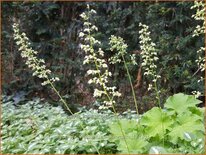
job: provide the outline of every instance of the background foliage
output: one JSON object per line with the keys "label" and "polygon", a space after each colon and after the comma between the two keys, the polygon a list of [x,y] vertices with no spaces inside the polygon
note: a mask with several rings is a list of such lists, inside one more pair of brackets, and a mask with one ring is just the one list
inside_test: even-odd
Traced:
{"label": "background foliage", "polygon": [[[87,105],[94,102],[91,91],[91,87],[87,85],[87,77],[84,76],[87,69],[83,67],[82,63],[84,54],[79,47],[80,41],[77,36],[83,26],[79,16],[86,8],[86,2],[6,2],[2,2],[2,46],[3,68],[3,90],[5,94],[12,94],[21,91],[27,92],[27,96],[38,96],[46,98],[53,102],[57,101],[58,97],[49,89],[41,87],[39,80],[31,76],[31,71],[26,68],[14,43],[12,33],[12,21],[14,17],[20,20],[22,31],[26,32],[31,40],[33,48],[40,52],[39,57],[43,57],[46,61],[48,66],[53,72],[57,76],[61,79],[57,86],[66,99],[75,104]],[[194,4],[190,2],[96,2],[98,3],[90,2],[92,8],[96,10],[98,14],[91,19],[98,25],[99,31],[95,36],[102,41],[107,55],[109,58],[112,54],[108,46],[108,39],[111,34],[118,35],[124,38],[129,46],[128,52],[136,54],[138,65],[129,67],[132,74],[132,79],[138,99],[142,104],[140,111],[144,111],[153,106],[153,102],[151,98],[154,94],[147,91],[147,81],[141,73],[139,42],[138,38],[139,22],[146,24],[150,27],[152,39],[157,44],[159,61],[158,62],[159,73],[161,76],[161,89],[163,99],[170,94],[180,92],[184,92],[189,94],[194,90],[200,90],[204,92],[203,83],[197,83],[197,80],[201,73],[194,74],[198,68],[195,62],[197,49],[204,44],[204,36],[200,37],[192,37],[195,26],[200,23],[191,17],[195,11],[189,8]],[[122,99],[119,102],[122,109],[130,107],[130,99],[132,103],[131,92],[123,66],[123,64],[119,65],[111,65],[109,66],[114,75],[113,79],[123,95]]]}

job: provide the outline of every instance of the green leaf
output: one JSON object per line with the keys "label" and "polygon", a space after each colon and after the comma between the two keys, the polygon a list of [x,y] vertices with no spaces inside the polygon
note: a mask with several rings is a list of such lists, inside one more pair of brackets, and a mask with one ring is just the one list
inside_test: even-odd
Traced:
{"label": "green leaf", "polygon": [[[132,132],[126,135],[126,144],[125,141],[123,138],[121,139],[119,144],[117,148],[122,153],[130,153],[133,154],[144,153],[144,149],[147,145],[148,143],[144,137],[140,135],[139,135],[136,131]],[[129,148],[129,152],[128,151]]]}
{"label": "green leaf", "polygon": [[188,138],[188,134],[193,134],[202,133],[200,132],[204,133],[204,126],[202,122],[200,121],[198,116],[190,113],[185,113],[183,114],[178,116],[176,121],[177,121],[176,125],[173,127],[169,134],[168,134],[170,138],[173,143],[177,143],[178,139],[180,139],[184,140],[186,135]]}
{"label": "green leaf", "polygon": [[109,126],[110,130],[109,128],[110,133],[112,133],[115,137],[122,136],[122,134],[121,127],[124,132],[125,133],[131,132],[132,131],[136,129],[137,129],[138,125],[137,121],[134,120],[122,119],[118,122],[115,122],[111,124],[109,124]]}
{"label": "green leaf", "polygon": [[182,93],[177,93],[179,94],[176,94],[168,98],[165,104],[165,106],[168,110],[172,110],[172,114],[177,113],[177,114],[181,114],[183,112],[187,111],[189,107],[194,107],[198,104],[202,102],[201,101],[196,99],[195,98],[193,95],[186,95]]}
{"label": "green leaf", "polygon": [[163,137],[166,131],[173,123],[172,119],[164,112],[160,108],[156,107],[154,107],[143,115],[141,121],[140,119],[140,124],[145,126],[145,131],[148,136],[151,137],[159,136],[160,138],[164,138]]}
{"label": "green leaf", "polygon": [[203,120],[205,113],[205,109],[203,108],[195,107],[191,107],[190,109],[189,107],[190,112],[191,112],[196,115],[199,116],[202,121],[203,121]]}

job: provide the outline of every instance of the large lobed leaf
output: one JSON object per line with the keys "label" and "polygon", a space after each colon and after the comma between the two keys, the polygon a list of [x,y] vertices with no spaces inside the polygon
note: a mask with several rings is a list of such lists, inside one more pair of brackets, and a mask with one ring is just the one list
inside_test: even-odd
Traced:
{"label": "large lobed leaf", "polygon": [[172,124],[173,124],[173,120],[161,109],[157,107],[155,107],[151,109],[151,110],[144,114],[140,122],[140,124],[145,126],[145,131],[147,136],[152,137],[158,136],[162,139],[167,129],[169,129]]}
{"label": "large lobed leaf", "polygon": [[[126,135],[126,144],[124,140],[125,139],[121,139],[120,143],[117,148],[122,153],[126,154],[130,153],[132,154],[136,154],[144,152],[145,148],[146,147],[148,143],[145,138],[146,137],[144,137],[136,132],[137,131],[133,131]],[[128,145],[128,149],[127,147]],[[129,149],[129,153],[128,151]]]}
{"label": "large lobed leaf", "polygon": [[186,113],[178,115],[177,120],[176,118],[176,123],[173,128],[172,128],[170,133],[168,134],[171,140],[171,142],[176,143],[177,143],[178,139],[184,140],[185,139],[185,135],[191,134],[191,133],[196,135],[198,133],[203,134],[205,132],[204,129],[204,125],[198,116],[194,114],[192,114],[188,112],[189,113]]}
{"label": "large lobed leaf", "polygon": [[[137,129],[138,123],[138,122],[134,120],[122,119],[116,122],[112,122],[114,123],[109,124],[110,130],[109,128],[110,134],[111,132],[115,139],[116,138],[122,137],[122,132],[123,131],[124,133],[128,133],[134,130],[135,129]],[[121,132],[121,128],[122,130]]]}
{"label": "large lobed leaf", "polygon": [[195,99],[195,97],[191,95],[186,95],[182,93],[177,93],[179,94],[176,94],[170,97],[166,100],[165,107],[172,112],[173,115],[175,113],[180,114],[184,112],[189,110],[189,108],[194,107],[198,104],[202,102],[201,101],[197,99]]}

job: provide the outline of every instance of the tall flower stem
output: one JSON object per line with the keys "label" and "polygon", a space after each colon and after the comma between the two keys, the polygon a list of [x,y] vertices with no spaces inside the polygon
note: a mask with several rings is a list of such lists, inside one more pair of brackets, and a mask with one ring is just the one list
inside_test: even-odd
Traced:
{"label": "tall flower stem", "polygon": [[154,82],[154,87],[156,94],[156,99],[157,97],[159,107],[161,108],[161,104],[159,91],[157,85],[157,81]]}
{"label": "tall flower stem", "polygon": [[[116,121],[117,121],[120,128],[121,133],[125,142],[126,147],[129,154],[130,154],[130,152],[129,147],[127,143],[125,134],[124,132],[115,107],[114,102],[115,104],[114,97],[117,96],[122,95],[119,93],[114,91],[115,88],[114,87],[110,87],[107,85],[107,81],[109,72],[108,71],[108,67],[104,59],[100,58],[104,55],[104,52],[99,49],[102,52],[95,52],[94,45],[98,43],[99,44],[101,43],[90,35],[93,30],[97,31],[97,27],[96,26],[91,24],[89,21],[91,17],[91,14],[97,12],[94,10],[90,10],[89,5],[87,7],[88,11],[86,13],[82,13],[81,16],[84,20],[84,24],[85,28],[83,32],[79,32],[82,34],[79,36],[85,36],[85,39],[84,39],[87,44],[86,45],[82,45],[83,50],[87,53],[89,53],[89,54],[85,60],[84,62],[89,63],[94,63],[95,67],[96,70],[92,70],[89,72],[93,75],[97,75],[96,76],[94,81],[93,79],[91,83],[94,83],[100,86],[101,88],[97,96],[94,91],[94,97],[99,97],[103,94],[106,95],[107,100],[105,102],[111,106],[113,110]],[[111,90],[112,88],[112,92]]]}
{"label": "tall flower stem", "polygon": [[[119,126],[125,142],[125,144],[127,148],[128,153],[130,154],[130,152],[127,141],[126,140],[126,136],[124,132],[119,119],[118,116],[117,112],[114,105],[113,100],[109,95],[104,85],[103,87],[104,91],[108,99],[112,104],[112,108],[114,112],[115,116]],[[100,72],[99,74],[99,79],[101,82],[102,84]],[[98,66],[96,64],[98,63],[95,62],[96,67],[98,70]]]}
{"label": "tall flower stem", "polygon": [[[156,93],[156,97],[158,101],[158,105],[160,109],[161,108],[161,104],[159,92],[157,85],[157,81],[155,81],[154,84],[154,88]],[[165,139],[164,141],[165,137],[164,139],[165,132],[164,131],[164,127],[163,123],[161,123],[162,128],[163,132],[163,138],[162,143],[163,141],[163,146],[165,146]],[[162,121],[161,122],[163,122],[163,113],[161,110],[161,117]]]}
{"label": "tall flower stem", "polygon": [[[111,98],[102,80],[101,75],[102,74],[98,73],[98,77],[103,88],[104,92],[105,93],[107,97],[110,102],[111,104],[112,102],[112,108],[115,115],[115,117],[117,121],[119,126],[125,142],[125,144],[127,148],[128,153],[130,154],[130,152],[128,144],[126,140],[126,136],[121,125],[120,121],[118,117],[117,110],[116,112],[115,106],[113,102],[113,98]],[[94,60],[95,66],[98,71],[99,69],[99,67],[97,62],[95,58]],[[93,46],[90,40],[90,45],[93,49]],[[90,52],[94,55],[92,56],[95,56],[95,53],[94,52]],[[89,37],[91,37],[91,35],[89,32]]]}
{"label": "tall flower stem", "polygon": [[[131,78],[131,75],[130,75],[127,63],[125,59],[125,55],[129,53],[126,52],[127,48],[127,45],[123,39],[123,38],[112,35],[110,38],[110,42],[109,43],[111,47],[110,48],[111,51],[117,51],[115,55],[110,58],[109,61],[112,65],[113,64],[119,63],[123,61],[124,65],[124,67],[126,70],[129,82],[131,87],[133,99],[134,99],[135,108],[136,108],[137,115],[139,114],[138,110],[138,106],[135,93]],[[135,56],[133,55],[129,55],[131,58],[131,62],[134,66],[135,65],[137,64],[135,60]]]}
{"label": "tall flower stem", "polygon": [[[156,93],[156,97],[158,101],[158,105],[160,109],[161,108],[161,104],[159,92],[157,85],[157,81],[155,81],[154,84],[154,88]],[[164,139],[165,132],[164,131],[164,127],[163,123],[161,123],[162,128],[163,132],[163,138],[162,143],[163,141],[163,146],[165,146],[165,137]],[[161,110],[161,117],[162,121],[161,122],[163,122],[163,115]]]}
{"label": "tall flower stem", "polygon": [[69,107],[66,102],[62,97],[59,92],[52,83],[48,78],[48,80],[50,85],[55,92],[58,96],[60,99],[60,100],[64,105],[70,113],[72,116],[74,114]]}
{"label": "tall flower stem", "polygon": [[138,115],[139,115],[138,108],[138,106],[135,93],[134,90],[133,84],[132,83],[131,76],[129,72],[128,66],[127,65],[123,54],[121,54],[124,64],[125,68],[127,72],[128,77],[132,91],[132,93],[133,97],[136,110],[137,114]]}
{"label": "tall flower stem", "polygon": [[[45,81],[41,84],[44,85],[50,85],[52,89],[53,89],[60,99],[60,100],[64,105],[71,115],[75,115],[74,114],[60,94],[53,84],[53,82],[58,80],[58,78],[49,78],[49,74],[52,72],[48,69],[45,68],[47,67],[43,64],[45,63],[43,59],[38,59],[36,55],[38,52],[31,49],[31,47],[29,47],[30,43],[28,38],[27,38],[25,33],[20,34],[19,27],[19,25],[15,23],[14,23],[13,27],[14,31],[14,37],[16,41],[17,45],[19,45],[19,51],[21,51],[21,56],[24,58],[26,58],[26,63],[30,69],[34,72],[33,75],[33,76],[37,76],[37,77],[42,79]],[[100,155],[100,153],[97,147],[91,143],[92,147],[93,145],[95,149],[99,155]],[[84,127],[81,123],[80,125],[83,130],[84,128]]]}
{"label": "tall flower stem", "polygon": [[[148,90],[154,88],[154,90],[156,94],[157,103],[159,107],[160,108],[161,108],[161,104],[159,91],[157,85],[157,81],[161,76],[157,74],[157,67],[156,63],[158,59],[155,47],[156,46],[154,42],[153,44],[151,37],[150,36],[149,27],[146,25],[140,23],[139,26],[143,27],[142,28],[139,32],[140,34],[140,47],[142,51],[141,53],[142,59],[142,65],[145,70],[144,76],[145,75],[148,77],[152,78],[152,84],[149,84],[149,86]],[[161,124],[163,132],[164,133],[164,126],[162,122]],[[161,119],[163,119],[163,112],[161,109]],[[164,134],[163,135],[163,147],[164,145]],[[153,85],[154,83],[154,87]]]}
{"label": "tall flower stem", "polygon": [[[52,88],[59,97],[61,102],[62,102],[70,113],[71,115],[75,115],[74,114],[69,107],[66,102],[62,97],[59,92],[48,78],[49,82],[49,83]],[[98,149],[95,145],[93,145],[98,154],[99,155],[100,155],[100,153]],[[84,124],[80,123],[81,128],[84,129],[83,125]]]}
{"label": "tall flower stem", "polygon": [[[201,1],[195,0],[193,6],[190,8],[196,10],[196,13],[192,15],[192,19],[193,18],[197,21],[202,23],[200,24],[198,24],[195,29],[192,36],[195,37],[203,37],[203,34],[206,38],[206,29],[205,27],[206,23],[205,18],[206,14],[206,10],[204,1]],[[193,76],[197,74],[198,72],[202,72],[202,74],[205,70],[206,66],[205,60],[206,62],[206,55],[205,50],[206,50],[204,45],[202,45],[197,51],[197,57],[195,61],[197,64],[197,70],[193,75]],[[196,97],[198,97],[202,95],[204,96],[205,92],[198,90],[200,91],[195,90],[197,91],[193,91],[192,94]],[[201,75],[202,76],[198,77],[197,83],[204,82],[205,79],[206,78]],[[206,71],[205,74],[206,76]]]}

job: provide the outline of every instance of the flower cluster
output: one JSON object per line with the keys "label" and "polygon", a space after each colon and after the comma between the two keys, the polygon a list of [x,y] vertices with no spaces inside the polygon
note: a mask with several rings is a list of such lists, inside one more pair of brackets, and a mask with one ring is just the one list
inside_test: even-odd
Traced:
{"label": "flower cluster", "polygon": [[[157,74],[157,68],[156,63],[158,59],[157,54],[155,47],[156,46],[155,43],[152,42],[150,36],[149,27],[146,25],[140,23],[139,26],[143,28],[139,31],[140,37],[140,45],[142,61],[142,66],[144,69],[145,70],[144,75],[145,75],[151,78],[154,83],[156,83],[157,79],[160,78],[160,75]],[[150,84],[148,88],[148,90],[152,89],[152,84]]]}
{"label": "flower cluster", "polygon": [[126,50],[128,46],[125,43],[123,39],[124,38],[114,36],[113,34],[110,38],[110,42],[109,43],[111,47],[110,50],[112,51],[117,50],[118,52],[113,56],[109,58],[109,62],[112,64],[119,63],[121,62],[121,57],[125,55],[126,54]]}
{"label": "flower cluster", "polygon": [[87,9],[90,11],[85,12],[80,15],[84,22],[84,26],[82,31],[79,33],[79,37],[83,39],[84,43],[80,45],[81,49],[85,51],[86,54],[84,59],[83,64],[92,64],[96,67],[93,69],[91,69],[87,71],[88,76],[89,75],[93,77],[87,82],[90,84],[96,84],[98,88],[95,89],[93,95],[95,97],[102,97],[103,95],[107,97],[108,98],[104,102],[106,106],[101,106],[100,109],[103,108],[107,108],[112,106],[116,102],[112,99],[115,97],[118,97],[122,95],[117,91],[116,87],[107,86],[109,85],[109,79],[112,75],[111,71],[110,73],[108,67],[108,66],[106,62],[103,57],[104,57],[104,51],[100,48],[101,42],[96,39],[92,36],[93,33],[98,31],[98,28],[90,22],[91,17],[95,15],[96,11],[92,9],[91,10],[89,9],[89,5],[87,5]]}
{"label": "flower cluster", "polygon": [[34,50],[30,47],[31,44],[25,33],[20,33],[19,29],[19,25],[16,23],[13,24],[14,36],[15,41],[16,39],[16,43],[19,47],[19,51],[21,52],[22,59],[23,57],[26,61],[26,65],[33,71],[33,76],[38,76],[36,77],[43,79],[44,81],[40,84],[44,85],[48,85],[46,84],[52,83],[56,81],[59,81],[59,77],[49,78],[49,76],[51,73],[52,72],[48,69],[46,69],[45,61],[42,59],[37,58],[37,56],[38,52]]}
{"label": "flower cluster", "polygon": [[[195,20],[204,22],[202,26],[198,25],[197,24],[195,31],[194,29],[193,37],[198,36],[205,34],[205,11],[206,11],[205,9],[204,2],[200,1],[195,1],[193,7],[192,5],[191,9],[196,9],[196,13],[193,15],[192,16]],[[199,69],[197,69],[203,72],[205,69],[205,59],[204,55],[205,51],[205,47],[201,47],[197,52],[198,58],[197,57],[196,62],[197,64]],[[202,76],[199,81],[198,79],[198,82],[203,81],[204,78]]]}
{"label": "flower cluster", "polygon": [[[110,42],[109,43],[111,47],[110,50],[112,51],[116,50],[117,52],[114,56],[109,59],[109,62],[112,64],[123,62],[127,73],[128,79],[130,83],[131,88],[133,97],[134,98],[134,102],[137,114],[138,114],[138,107],[135,93],[131,78],[131,75],[130,75],[127,63],[125,59],[126,51],[128,46],[127,45],[123,39],[124,38],[114,36],[113,34],[110,38]],[[135,55],[131,55],[127,54],[130,56],[131,61],[130,63],[134,65],[136,65],[137,64],[135,60]]]}
{"label": "flower cluster", "polygon": [[[191,9],[196,9],[196,13],[193,15],[192,16],[195,20],[200,21],[204,22],[203,23],[202,25],[197,25],[196,28],[193,33],[193,37],[203,35],[206,33],[205,30],[205,10],[206,12],[205,7],[205,3],[201,1],[195,1],[193,7],[192,5]],[[205,51],[205,47],[200,47],[200,48],[197,52],[198,57],[197,58],[195,61],[196,61],[198,68],[198,69],[195,73],[194,75],[199,71],[203,72],[205,69],[205,59],[204,55]],[[197,91],[193,91],[192,93],[196,98],[200,96],[201,96],[201,92]],[[201,82],[205,79],[201,76],[199,80],[197,81],[200,82]]]}
{"label": "flower cluster", "polygon": [[192,91],[192,93],[196,99],[197,98],[200,97],[202,95],[201,92],[197,91]]}
{"label": "flower cluster", "polygon": [[[121,58],[125,56],[126,52],[128,46],[123,39],[123,38],[112,35],[111,35],[109,44],[110,44],[111,47],[110,50],[113,51],[115,50],[118,51],[115,55],[110,58],[109,57],[109,62],[112,64],[118,63],[122,62],[122,59]],[[128,56],[130,56],[131,63],[134,65],[137,65],[135,58],[135,54],[133,54]]]}
{"label": "flower cluster", "polygon": [[193,15],[192,16],[195,20],[200,21],[204,22],[203,23],[203,26],[197,25],[195,30],[193,34],[193,36],[198,36],[205,33],[205,10],[206,12],[205,8],[204,4],[205,5],[203,1],[194,1],[194,5],[190,8],[192,9],[196,9],[196,13]]}
{"label": "flower cluster", "polygon": [[205,58],[200,55],[204,55],[203,54],[205,51],[205,47],[201,47],[197,52],[198,56],[199,55],[197,59],[196,58],[196,62],[199,67],[200,71],[202,71],[202,73],[205,69]]}

